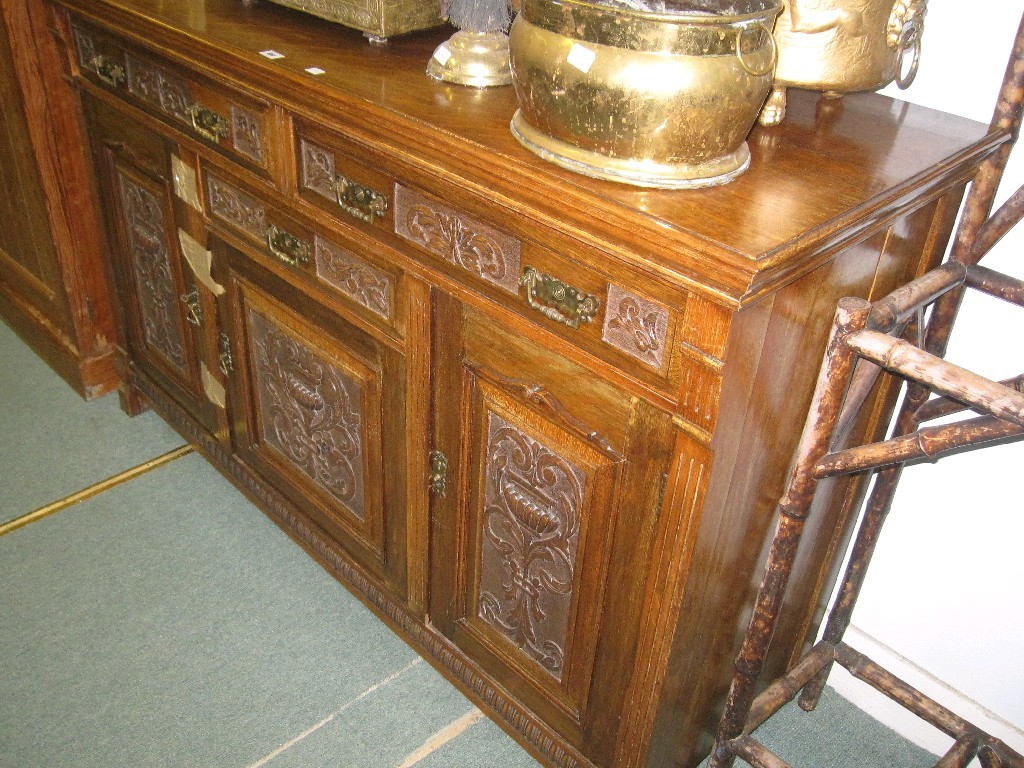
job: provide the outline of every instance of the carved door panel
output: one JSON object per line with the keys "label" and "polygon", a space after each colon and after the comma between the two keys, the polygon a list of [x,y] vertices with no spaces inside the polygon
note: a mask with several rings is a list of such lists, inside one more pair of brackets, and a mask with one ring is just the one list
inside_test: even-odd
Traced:
{"label": "carved door panel", "polygon": [[[610,385],[525,336],[442,295],[435,301],[435,348],[439,350],[434,369],[435,444],[431,600],[431,618],[435,625],[516,696],[582,749],[590,749],[594,729],[615,730],[616,710],[594,703],[599,697],[621,707],[630,655],[628,622],[636,622],[639,608],[624,586],[613,584],[612,576],[631,557],[629,525],[654,512],[659,502],[657,480],[667,467],[671,427],[668,415]],[[636,428],[641,422],[651,426],[642,436]]]}
{"label": "carved door panel", "polygon": [[111,109],[89,99],[87,105],[94,148],[101,170],[101,193],[115,259],[114,269],[123,309],[129,356],[134,364],[157,383],[213,433],[224,418],[209,390],[217,385],[204,354],[209,338],[216,338],[216,317],[212,298],[183,261],[171,177],[171,159],[176,146]]}
{"label": "carved door panel", "polygon": [[233,438],[238,455],[284,495],[303,516],[399,596],[405,597],[405,359],[400,353],[304,295],[299,290],[232,247],[218,241],[214,248],[229,266],[230,339],[233,370],[229,387],[233,418]]}

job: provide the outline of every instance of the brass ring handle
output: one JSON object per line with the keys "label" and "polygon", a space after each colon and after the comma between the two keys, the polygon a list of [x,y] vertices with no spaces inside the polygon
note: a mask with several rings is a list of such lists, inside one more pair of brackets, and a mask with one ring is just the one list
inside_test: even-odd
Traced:
{"label": "brass ring handle", "polygon": [[337,203],[345,212],[357,219],[372,224],[375,217],[383,217],[389,206],[386,196],[338,174],[331,185],[335,192]]}
{"label": "brass ring handle", "polygon": [[297,267],[309,263],[309,254],[310,248],[308,244],[285,230],[281,229],[274,224],[270,224],[266,234],[266,242],[269,250],[278,260],[292,267]]}
{"label": "brass ring handle", "polygon": [[[922,49],[922,38],[920,20],[915,18],[908,21],[904,26],[901,32],[899,51],[897,55],[895,82],[900,89],[908,89],[915,79],[919,68]],[[908,50],[912,51],[913,57],[908,71],[904,75],[904,66],[905,56]]]}
{"label": "brass ring handle", "polygon": [[228,135],[228,129],[227,122],[215,112],[198,104],[192,104],[188,110],[194,130],[209,141],[216,143]]}
{"label": "brass ring handle", "polygon": [[[736,57],[744,71],[755,77],[761,77],[772,73],[775,69],[778,59],[778,48],[772,31],[762,20],[751,25],[740,27],[737,31],[735,43],[736,49]],[[745,33],[753,29],[760,29],[764,31],[768,38],[771,55],[767,67],[761,68],[752,68],[745,58],[742,48],[742,39]]]}
{"label": "brass ring handle", "polygon": [[121,83],[125,82],[125,68],[115,61],[103,55],[96,55],[89,62],[91,69],[100,80],[110,87],[117,88]]}
{"label": "brass ring handle", "polygon": [[528,265],[524,269],[520,284],[526,288],[526,304],[550,319],[577,330],[581,323],[591,323],[600,307],[600,299],[563,282]]}

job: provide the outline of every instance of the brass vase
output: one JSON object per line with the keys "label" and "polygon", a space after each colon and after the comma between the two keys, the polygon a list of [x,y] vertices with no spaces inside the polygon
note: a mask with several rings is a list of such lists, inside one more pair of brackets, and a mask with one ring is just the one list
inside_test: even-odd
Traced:
{"label": "brass vase", "polygon": [[510,59],[519,108],[510,124],[513,134],[529,150],[558,165],[594,177],[651,187],[684,188],[722,184],[745,171],[751,159],[745,140],[770,89],[775,60],[772,25],[781,8],[780,0],[736,0],[726,12],[720,2],[689,2],[690,12],[658,13],[597,5],[579,0],[526,0],[510,31]]}
{"label": "brass vase", "polygon": [[761,114],[760,122],[765,125],[778,124],[785,116],[786,88],[793,87],[824,91],[828,97],[837,97],[846,92],[878,89],[894,81],[902,88],[908,87],[915,77],[920,59],[922,33],[927,0],[787,0],[785,11],[780,15],[775,28],[779,57],[773,91]]}

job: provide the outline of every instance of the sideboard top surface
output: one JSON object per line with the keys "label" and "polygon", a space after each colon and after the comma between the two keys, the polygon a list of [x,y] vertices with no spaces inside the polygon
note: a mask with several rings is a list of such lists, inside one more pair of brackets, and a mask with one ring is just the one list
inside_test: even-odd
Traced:
{"label": "sideboard top surface", "polygon": [[[871,93],[824,101],[811,92],[791,92],[789,114],[781,126],[755,129],[750,137],[751,169],[729,185],[698,190],[648,190],[582,177],[539,159],[518,144],[507,127],[517,105],[511,86],[481,90],[435,81],[424,73],[433,49],[452,31],[445,28],[392,38],[386,45],[372,45],[358,32],[267,2],[246,8],[240,0],[61,0],[62,4],[207,73],[245,83],[289,107],[325,114],[342,127],[424,165],[438,175],[450,174],[486,192],[514,212],[525,211],[621,259],[735,304],[750,301],[806,272],[838,246],[878,226],[910,201],[938,195],[969,177],[973,167],[1003,140],[979,123]],[[270,61],[260,51],[276,50],[285,57]],[[320,76],[306,73],[308,66],[326,71]]]}

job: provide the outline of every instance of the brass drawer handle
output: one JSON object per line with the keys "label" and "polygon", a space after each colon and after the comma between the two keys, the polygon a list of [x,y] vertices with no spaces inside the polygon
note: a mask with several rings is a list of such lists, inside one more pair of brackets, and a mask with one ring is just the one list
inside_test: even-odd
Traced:
{"label": "brass drawer handle", "polygon": [[310,248],[309,244],[288,232],[270,223],[266,235],[266,241],[269,250],[277,259],[290,266],[295,267],[307,264],[309,260]]}
{"label": "brass drawer handle", "polygon": [[195,326],[201,327],[203,318],[198,287],[193,287],[191,291],[179,297],[186,307],[186,312],[185,317],[186,321]]}
{"label": "brass drawer handle", "polygon": [[526,304],[550,319],[576,329],[582,323],[591,323],[600,307],[600,299],[594,295],[588,294],[532,267],[528,266],[524,268],[520,284],[526,288]]}
{"label": "brass drawer handle", "polygon": [[192,104],[188,109],[193,128],[203,137],[212,142],[217,143],[228,135],[228,126],[226,120],[213,111],[198,104]]}
{"label": "brass drawer handle", "polygon": [[366,186],[357,183],[338,174],[332,183],[335,193],[338,205],[346,212],[357,219],[372,224],[375,217],[382,217],[388,209],[389,204],[386,197]]}
{"label": "brass drawer handle", "polygon": [[104,55],[97,55],[91,59],[90,64],[91,69],[99,79],[111,88],[116,88],[126,80],[124,67],[119,64],[114,60]]}

